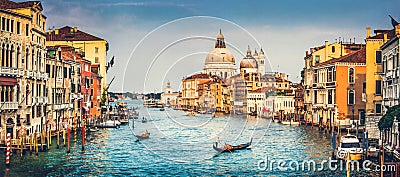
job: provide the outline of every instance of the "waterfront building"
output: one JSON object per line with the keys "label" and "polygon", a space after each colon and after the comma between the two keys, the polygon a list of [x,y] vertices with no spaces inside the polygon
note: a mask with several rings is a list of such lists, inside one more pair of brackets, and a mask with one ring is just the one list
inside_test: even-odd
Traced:
{"label": "waterfront building", "polygon": [[319,123],[319,114],[315,114],[320,107],[314,105],[315,100],[318,96],[316,94],[315,86],[319,83],[318,78],[325,78],[329,75],[327,74],[337,72],[332,70],[318,72],[315,67],[318,64],[326,62],[330,60],[339,58],[345,56],[358,50],[365,46],[361,44],[351,43],[342,42],[342,41],[329,44],[328,41],[325,41],[325,45],[312,48],[310,48],[310,51],[306,51],[306,55],[304,59],[305,64],[302,73],[302,84],[304,87],[304,116],[307,121],[311,121],[315,123]]}
{"label": "waterfront building", "polygon": [[46,16],[42,15],[43,7],[39,1],[16,2],[10,1],[2,1],[0,4],[1,27],[0,34],[0,54],[1,58],[0,71],[0,144],[4,144],[6,133],[10,133],[13,139],[18,137],[18,131],[23,129],[27,130],[27,135],[44,130],[46,122],[46,113],[45,109],[47,101],[45,91],[48,76],[45,72],[45,40]]}
{"label": "waterfront building", "polygon": [[300,84],[294,84],[295,90],[295,101],[294,105],[296,113],[298,119],[303,120],[304,120],[304,89],[303,85],[299,83]]}
{"label": "waterfront building", "polygon": [[293,116],[295,112],[295,104],[294,95],[271,95],[266,98],[265,103],[265,107],[268,113],[268,117],[273,117],[282,120]]}
{"label": "waterfront building", "polygon": [[364,80],[365,82],[366,72],[365,55],[366,49],[362,47],[360,50],[341,57],[333,59],[317,64],[313,67],[314,71],[314,77],[313,84],[310,86],[313,92],[312,109],[312,117],[307,117],[307,122],[313,122],[318,124],[321,126],[330,127],[338,125],[343,126],[357,125],[364,124],[363,116],[365,113],[365,103],[362,99],[362,94],[365,87]]}
{"label": "waterfront building", "polygon": [[102,78],[99,74],[99,65],[91,65],[91,74],[90,87],[91,91],[90,100],[91,102],[90,107],[91,117],[97,117],[101,116],[101,104],[100,106],[101,101],[101,97],[102,91],[101,93],[102,83]]}
{"label": "waterfront building", "polygon": [[[212,109],[215,109],[215,111],[229,113],[231,110],[230,96],[230,92],[228,87],[222,79],[217,76],[211,76],[211,80],[207,82],[202,85],[200,85],[200,89],[201,87],[203,91],[201,94],[199,103],[204,105],[206,108],[207,106],[205,102],[213,102],[214,105]],[[204,102],[202,97],[207,97],[207,96],[212,98],[214,100],[210,100],[209,98],[204,98]]]}
{"label": "waterfront building", "polygon": [[66,128],[68,124],[71,125],[79,121],[81,114],[81,103],[80,101],[83,97],[80,91],[80,64],[74,60],[78,56],[73,54],[70,47],[47,47],[46,72],[49,76],[49,78],[46,87],[46,93],[49,101],[47,107],[47,117],[49,128],[54,131],[58,131]]}
{"label": "waterfront building", "polygon": [[395,25],[395,36],[383,45],[380,47],[382,62],[382,67],[383,97],[383,106],[387,107],[391,107],[399,104],[399,96],[400,98],[399,89],[400,65],[399,50],[400,46],[399,42],[400,32],[400,25]]}
{"label": "waterfront building", "polygon": [[92,65],[98,65],[98,73],[102,78],[101,82],[102,88],[102,93],[107,84],[106,79],[107,52],[109,48],[109,45],[107,41],[103,39],[87,33],[80,30],[76,27],[65,26],[59,29],[55,29],[47,32],[46,46],[61,46],[65,45],[74,47],[75,49],[83,51],[83,58],[90,61]]}
{"label": "waterfront building", "polygon": [[203,72],[211,76],[211,75],[215,75],[219,77],[225,82],[227,78],[228,78],[235,75],[236,73],[236,69],[235,60],[233,55],[230,51],[230,50],[226,48],[226,43],[225,45],[224,37],[221,32],[217,35],[217,37],[214,48],[209,52],[206,58]]}
{"label": "waterfront building", "polygon": [[378,127],[379,120],[383,115],[384,111],[383,100],[383,84],[382,75],[383,71],[382,66],[383,62],[382,57],[382,53],[380,47],[384,44],[390,39],[394,37],[395,33],[394,29],[392,30],[374,30],[375,35],[371,36],[371,31],[370,27],[367,27],[366,32],[366,67],[367,71],[366,80],[365,100],[366,104],[366,129],[369,133],[369,137],[378,139],[380,134]]}
{"label": "waterfront building", "polygon": [[260,89],[249,91],[247,95],[247,112],[256,112],[257,114],[261,114],[262,112],[262,110],[265,106],[264,101],[265,103],[266,95],[266,90],[262,88],[258,88]]}
{"label": "waterfront building", "polygon": [[199,86],[202,85],[207,82],[211,81],[211,77],[207,74],[201,73],[198,74],[195,74],[187,77],[182,80],[182,92],[181,101],[180,105],[182,109],[186,110],[190,109],[194,110],[198,109],[199,102],[198,101],[203,88]]}
{"label": "waterfront building", "polygon": [[170,81],[167,81],[166,86],[164,89],[162,94],[161,95],[161,102],[167,107],[176,106],[178,103],[178,97],[179,93],[178,92],[174,92],[171,86]]}

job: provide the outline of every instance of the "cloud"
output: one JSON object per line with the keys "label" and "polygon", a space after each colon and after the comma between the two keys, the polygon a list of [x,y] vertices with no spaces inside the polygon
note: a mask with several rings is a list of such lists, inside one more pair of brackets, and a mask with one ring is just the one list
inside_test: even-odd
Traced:
{"label": "cloud", "polygon": [[103,6],[107,7],[118,6],[134,6],[138,7],[145,6],[153,6],[166,7],[170,6],[179,7],[192,7],[196,5],[192,4],[175,3],[171,2],[163,2],[148,1],[144,2],[123,2],[105,3],[98,3],[93,5],[96,6]]}

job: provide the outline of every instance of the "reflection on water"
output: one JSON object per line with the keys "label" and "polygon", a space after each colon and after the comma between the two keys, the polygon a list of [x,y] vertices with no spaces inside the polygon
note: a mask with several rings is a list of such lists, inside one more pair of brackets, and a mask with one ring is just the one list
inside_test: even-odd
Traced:
{"label": "reflection on water", "polygon": [[[319,172],[289,171],[285,172],[277,171],[260,171],[257,167],[258,160],[263,160],[267,155],[269,159],[278,160],[293,161],[314,160],[318,161],[327,160],[331,153],[330,135],[308,127],[292,127],[274,123],[267,119],[228,118],[221,115],[213,119],[210,115],[198,115],[194,117],[185,116],[185,112],[168,109],[161,111],[157,109],[150,110],[140,107],[141,117],[146,116],[149,120],[146,124],[136,120],[134,129],[122,125],[120,129],[106,129],[92,133],[88,133],[85,151],[81,151],[80,140],[72,145],[70,154],[66,154],[66,147],[62,146],[57,150],[54,140],[52,148],[49,152],[39,153],[39,156],[26,154],[23,158],[16,154],[12,156],[11,162],[12,166],[8,169],[5,168],[4,163],[0,163],[0,176],[52,176],[69,175],[102,176],[118,175],[122,176],[133,175],[147,176],[152,175],[181,175],[185,176],[244,175],[248,176],[255,175],[274,175],[278,176],[315,175],[331,176],[344,175],[344,172],[334,172],[327,170]],[[231,153],[217,154],[211,147],[217,136],[221,139],[221,143],[238,144],[247,142],[253,137],[253,144],[251,149]],[[151,133],[150,138],[136,143],[133,134],[142,134],[146,129]],[[137,102],[131,102],[136,106],[142,106]],[[5,159],[2,152],[0,158]]]}

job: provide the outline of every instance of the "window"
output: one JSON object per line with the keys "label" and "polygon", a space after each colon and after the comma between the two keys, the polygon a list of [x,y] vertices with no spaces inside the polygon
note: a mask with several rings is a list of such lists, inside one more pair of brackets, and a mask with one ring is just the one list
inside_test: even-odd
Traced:
{"label": "window", "polygon": [[10,32],[13,33],[14,31],[14,20],[11,20],[10,28]]}
{"label": "window", "polygon": [[376,80],[376,89],[375,94],[377,95],[381,95],[382,93],[382,81],[380,80]]}
{"label": "window", "polygon": [[335,46],[332,46],[332,53],[335,53]]}
{"label": "window", "polygon": [[16,30],[17,34],[21,34],[21,23],[19,22],[17,22],[17,27],[16,25],[17,29]]}
{"label": "window", "polygon": [[99,63],[99,58],[97,57],[95,57],[95,63]]}
{"label": "window", "polygon": [[328,90],[328,104],[333,104],[332,101],[333,95],[332,94],[332,90]]}
{"label": "window", "polygon": [[1,30],[5,31],[6,19],[3,17],[1,17]]}
{"label": "window", "polygon": [[349,90],[348,93],[348,105],[354,105],[355,101],[355,94],[354,90]]}
{"label": "window", "polygon": [[8,31],[9,33],[10,29],[10,19],[6,19],[6,31]]}
{"label": "window", "polygon": [[317,55],[315,57],[315,62],[317,65],[320,61],[320,57],[321,56]]}
{"label": "window", "polygon": [[28,36],[29,36],[29,24],[26,24],[25,29],[25,35]]}
{"label": "window", "polygon": [[363,84],[363,93],[366,93],[366,81],[364,81]]}
{"label": "window", "polygon": [[328,82],[332,82],[333,80],[333,73],[332,68],[328,68],[328,77],[327,75],[328,79],[327,80]]}
{"label": "window", "polygon": [[95,50],[94,49],[95,53],[98,53],[98,49],[100,48],[96,47],[94,48]]}
{"label": "window", "polygon": [[354,83],[354,68],[349,68],[348,73],[348,78],[349,76],[348,81],[350,83]]}
{"label": "window", "polygon": [[376,50],[376,63],[381,63],[382,61],[382,52],[378,50],[377,52]]}
{"label": "window", "polygon": [[317,104],[317,92],[318,91],[314,90],[314,104]]}
{"label": "window", "polygon": [[381,114],[382,112],[382,107],[381,103],[376,103],[375,106],[375,113],[377,114]]}

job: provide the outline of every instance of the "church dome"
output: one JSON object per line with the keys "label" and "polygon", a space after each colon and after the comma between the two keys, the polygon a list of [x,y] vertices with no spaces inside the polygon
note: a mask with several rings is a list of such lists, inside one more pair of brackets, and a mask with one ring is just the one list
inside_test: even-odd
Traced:
{"label": "church dome", "polygon": [[240,67],[241,69],[244,68],[258,68],[258,65],[256,59],[252,56],[250,48],[248,48],[246,57],[244,57],[240,63]]}
{"label": "church dome", "polygon": [[227,49],[224,41],[224,37],[221,32],[217,35],[217,39],[215,45],[215,46],[208,54],[206,58],[205,64],[214,63],[228,63],[235,64],[235,62],[233,54]]}
{"label": "church dome", "polygon": [[234,64],[235,62],[233,54],[226,48],[213,48],[208,54],[206,58],[206,64],[211,63],[224,63],[226,62]]}

